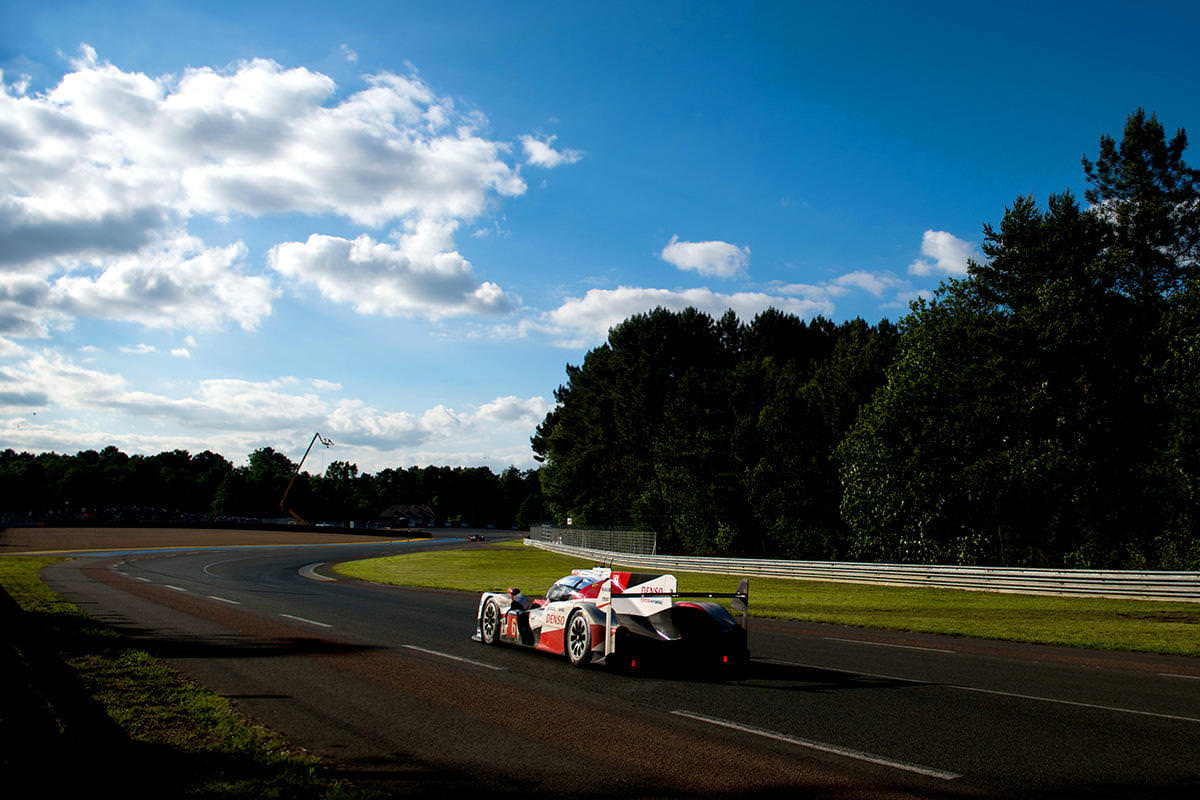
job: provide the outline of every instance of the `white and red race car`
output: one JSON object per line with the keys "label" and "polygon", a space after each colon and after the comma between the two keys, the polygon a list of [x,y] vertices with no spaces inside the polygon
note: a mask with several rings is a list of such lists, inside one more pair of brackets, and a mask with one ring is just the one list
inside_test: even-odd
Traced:
{"label": "white and red race car", "polygon": [[[670,660],[688,666],[739,671],[748,663],[747,628],[749,580],[742,580],[735,593],[679,593],[674,575],[620,572],[598,567],[577,570],[555,582],[543,598],[529,600],[514,587],[506,592],[483,592],[479,601],[475,639],[490,645],[513,644],[567,656],[572,664],[582,667],[599,658],[612,668],[636,669]],[[741,624],[714,598],[730,598],[733,609],[742,615]]]}

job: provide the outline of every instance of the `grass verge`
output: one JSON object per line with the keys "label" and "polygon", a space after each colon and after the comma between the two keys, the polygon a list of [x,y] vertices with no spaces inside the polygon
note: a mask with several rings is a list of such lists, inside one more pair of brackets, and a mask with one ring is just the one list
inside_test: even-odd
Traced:
{"label": "grass verge", "polygon": [[0,702],[0,768],[7,788],[23,786],[54,797],[110,786],[126,797],[265,798],[320,798],[358,800],[374,796],[329,776],[320,759],[289,745],[282,737],[240,715],[226,699],[186,680],[106,626],[92,620],[42,583],[37,572],[58,558],[0,557],[0,612],[4,633],[0,638],[0,666],[6,677]]}
{"label": "grass verge", "polygon": [[[773,579],[751,579],[751,610],[752,616],[1114,650],[1200,656],[1200,604],[1093,598],[1068,598],[967,591]],[[470,549],[414,553],[340,564],[334,569],[345,576],[387,584],[480,591],[519,586],[528,596],[536,596],[572,569],[592,563],[511,542]],[[680,591],[732,591],[741,578],[729,575],[678,573]]]}

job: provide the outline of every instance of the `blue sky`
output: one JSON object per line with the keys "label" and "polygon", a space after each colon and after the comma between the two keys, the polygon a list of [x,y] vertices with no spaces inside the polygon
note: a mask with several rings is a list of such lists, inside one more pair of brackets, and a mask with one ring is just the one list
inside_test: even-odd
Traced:
{"label": "blue sky", "polygon": [[1014,197],[1085,188],[1080,162],[1139,105],[1174,129],[1200,130],[1199,60],[1193,45],[1200,12],[1188,3],[672,3],[297,2],[293,3],[47,2],[5,2],[0,10],[0,188],[0,448],[68,452],[114,444],[127,452],[215,449],[236,462],[265,444],[297,457],[315,430],[337,442],[310,466],[347,459],[366,471],[418,463],[533,467],[528,440],[566,373],[617,321],[659,305],[752,315],[772,305],[806,317],[900,319],[911,299],[959,273]]}

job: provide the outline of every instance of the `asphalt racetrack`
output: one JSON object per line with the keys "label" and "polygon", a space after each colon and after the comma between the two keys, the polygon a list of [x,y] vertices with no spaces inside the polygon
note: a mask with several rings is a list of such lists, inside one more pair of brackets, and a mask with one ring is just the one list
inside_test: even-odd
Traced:
{"label": "asphalt racetrack", "polygon": [[331,578],[331,562],[416,549],[471,546],[461,538],[414,542],[326,539],[294,547],[241,534],[239,541],[156,540],[182,549],[145,551],[123,545],[65,562],[42,573],[50,585],[89,614],[137,638],[140,645],[300,745],[334,759],[345,777],[403,796],[439,797],[462,792],[497,797],[1112,797],[1195,798],[1200,790],[1200,659],[1115,653],[751,619],[752,666],[744,678],[719,683],[693,676],[621,675],[524,650],[493,648],[471,641],[478,596],[456,592],[389,588]]}

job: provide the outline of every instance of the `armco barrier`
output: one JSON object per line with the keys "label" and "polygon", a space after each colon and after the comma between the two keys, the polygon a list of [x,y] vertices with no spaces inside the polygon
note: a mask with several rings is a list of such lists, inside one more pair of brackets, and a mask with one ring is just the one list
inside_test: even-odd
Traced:
{"label": "armco barrier", "polygon": [[657,553],[656,542],[657,538],[655,532],[630,530],[565,528],[543,525],[530,529],[529,538],[538,541],[596,550],[653,555]]}
{"label": "armco barrier", "polygon": [[1051,569],[938,566],[669,556],[631,554],[569,546],[526,539],[526,544],[559,553],[619,565],[651,570],[717,573],[789,579],[931,587],[1026,594],[1109,597],[1200,602],[1200,572],[1173,572],[1106,570],[1057,570]]}

